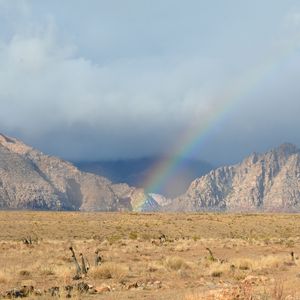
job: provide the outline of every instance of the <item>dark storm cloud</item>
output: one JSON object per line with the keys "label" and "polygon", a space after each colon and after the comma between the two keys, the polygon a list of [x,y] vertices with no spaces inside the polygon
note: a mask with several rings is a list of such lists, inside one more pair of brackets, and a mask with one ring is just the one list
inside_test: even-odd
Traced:
{"label": "dark storm cloud", "polygon": [[204,120],[209,116],[218,120],[217,111],[233,99],[224,96],[244,77],[247,82],[248,70],[258,68],[271,56],[274,64],[255,85],[241,93],[233,111],[225,118],[220,127],[214,128],[198,153],[201,158],[217,161],[234,161],[253,150],[262,150],[287,140],[300,145],[300,138],[297,133],[300,123],[297,113],[300,107],[298,82],[299,66],[300,9],[295,1],[274,1],[242,3],[238,1],[196,1],[118,1],[52,1],[46,4],[39,1],[18,1],[0,0],[0,17],[3,25],[0,30],[0,119],[1,131],[18,137],[48,153],[62,156],[69,159],[88,159],[134,157],[169,151],[182,133],[190,127],[201,127]]}

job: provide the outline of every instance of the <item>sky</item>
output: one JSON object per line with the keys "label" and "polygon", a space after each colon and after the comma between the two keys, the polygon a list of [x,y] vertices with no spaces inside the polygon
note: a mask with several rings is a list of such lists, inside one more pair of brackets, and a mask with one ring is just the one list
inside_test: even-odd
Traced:
{"label": "sky", "polygon": [[[0,0],[0,132],[18,138],[48,154],[55,155],[71,160],[99,160],[135,158],[171,152],[189,131],[199,132],[199,146],[192,156],[217,164],[235,163],[253,151],[261,152],[285,142],[290,142],[300,146],[300,83],[300,1],[264,0],[243,1],[237,0],[184,0],[109,0],[63,0],[42,1],[38,0]],[[205,127],[207,117],[210,125]]]}

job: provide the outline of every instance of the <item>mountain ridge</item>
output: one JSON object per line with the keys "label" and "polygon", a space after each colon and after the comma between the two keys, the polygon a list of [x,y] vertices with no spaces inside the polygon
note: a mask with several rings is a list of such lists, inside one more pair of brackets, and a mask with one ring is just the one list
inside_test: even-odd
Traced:
{"label": "mountain ridge", "polygon": [[230,166],[220,167],[193,181],[187,191],[182,195],[173,200],[172,203],[166,206],[164,210],[181,211],[198,211],[202,210],[239,211],[300,211],[300,151],[294,144],[286,143],[263,154],[253,153],[244,159],[241,163]]}
{"label": "mountain ridge", "polygon": [[70,163],[55,157],[46,155],[38,151],[16,139],[0,134],[0,207],[14,209],[23,208],[36,209],[71,210],[99,210],[104,211],[131,210],[130,204],[124,200],[131,192],[133,188],[126,185],[114,185],[106,178],[87,173],[81,172],[74,166]]}
{"label": "mountain ridge", "polygon": [[16,139],[0,134],[0,209],[32,209],[90,211],[288,211],[296,212],[300,211],[300,151],[295,145],[287,143],[261,154],[254,152],[238,164],[220,167],[194,180],[183,194],[173,199],[154,193],[146,194],[144,188],[137,188],[124,183],[115,184],[106,178],[90,173],[82,172],[74,165],[56,157],[46,155]]}

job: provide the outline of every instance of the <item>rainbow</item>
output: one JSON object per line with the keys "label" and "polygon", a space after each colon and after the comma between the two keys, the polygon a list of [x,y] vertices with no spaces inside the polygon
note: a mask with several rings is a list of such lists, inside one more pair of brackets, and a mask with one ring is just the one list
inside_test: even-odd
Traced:
{"label": "rainbow", "polygon": [[185,162],[185,159],[198,152],[201,146],[205,141],[220,124],[224,123],[229,116],[235,111],[235,109],[242,100],[266,78],[286,62],[295,51],[295,44],[290,44],[290,45],[275,55],[269,57],[257,66],[251,68],[247,73],[242,76],[235,82],[233,87],[227,89],[220,98],[219,104],[215,107],[214,112],[208,115],[205,120],[201,122],[201,125],[193,127],[192,126],[187,130],[178,138],[178,142],[172,149],[170,159],[158,162],[152,169],[144,183],[145,194],[158,193],[167,182],[169,178],[179,170]]}

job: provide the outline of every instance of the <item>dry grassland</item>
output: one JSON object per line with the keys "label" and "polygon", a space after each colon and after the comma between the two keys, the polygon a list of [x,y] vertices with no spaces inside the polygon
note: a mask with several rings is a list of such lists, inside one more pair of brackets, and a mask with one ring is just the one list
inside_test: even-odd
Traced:
{"label": "dry grassland", "polygon": [[[272,299],[300,299],[300,237],[300,215],[284,214],[215,214],[211,213],[191,214],[85,213],[63,212],[0,212],[0,292],[4,298],[5,292],[23,286],[34,286],[33,290],[26,299],[55,299],[49,290],[53,287],[59,287],[60,299],[67,298],[66,286],[72,286],[71,299],[150,299],[183,300],[214,299],[259,299],[263,300]],[[71,258],[70,245],[74,248],[80,263],[79,252],[84,254],[91,266],[86,277],[74,281],[75,265]],[[99,249],[103,259],[101,266],[94,266],[95,249]],[[81,281],[90,285],[90,291],[82,293],[75,288]],[[22,240],[30,235],[33,245],[26,245]],[[163,233],[166,237],[166,241],[160,242],[159,238]],[[290,253],[294,251],[294,259]]]}

